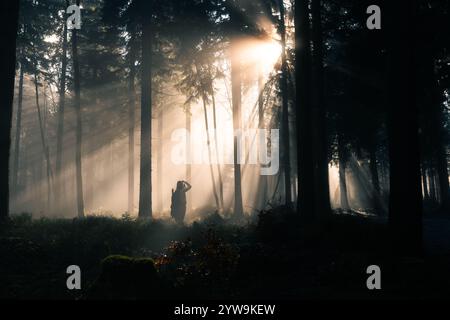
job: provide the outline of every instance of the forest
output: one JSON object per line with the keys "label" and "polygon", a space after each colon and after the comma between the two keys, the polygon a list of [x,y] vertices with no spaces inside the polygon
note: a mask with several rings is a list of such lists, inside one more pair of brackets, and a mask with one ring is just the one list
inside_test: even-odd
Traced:
{"label": "forest", "polygon": [[[359,298],[363,299],[450,298],[450,183],[450,0],[83,0],[13,0],[0,3],[3,45],[1,51],[0,196],[0,298],[35,299],[221,299],[225,298],[328,299]],[[383,290],[368,290],[366,269],[373,264],[381,268]],[[66,284],[70,264],[82,269],[81,288],[71,289]],[[369,28],[369,21],[376,21],[377,28]]]}

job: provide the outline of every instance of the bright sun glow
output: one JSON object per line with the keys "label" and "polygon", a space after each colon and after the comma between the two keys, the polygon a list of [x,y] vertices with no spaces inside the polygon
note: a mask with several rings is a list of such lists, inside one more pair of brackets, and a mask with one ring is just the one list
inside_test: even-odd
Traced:
{"label": "bright sun glow", "polygon": [[263,67],[264,71],[268,71],[272,69],[279,59],[281,54],[281,47],[278,42],[274,40],[265,41],[257,40],[252,41],[245,41],[242,45],[241,54],[244,61],[256,64]]}

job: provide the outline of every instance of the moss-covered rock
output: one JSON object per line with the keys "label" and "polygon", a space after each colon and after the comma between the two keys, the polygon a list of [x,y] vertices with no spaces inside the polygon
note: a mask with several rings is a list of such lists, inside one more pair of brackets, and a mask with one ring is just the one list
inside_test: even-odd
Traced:
{"label": "moss-covered rock", "polygon": [[148,258],[134,258],[126,256],[116,255],[105,257],[101,264],[101,273],[99,277],[94,283],[89,291],[87,298],[94,299],[153,299],[164,298],[166,294],[166,287],[160,278],[154,264],[153,260]]}

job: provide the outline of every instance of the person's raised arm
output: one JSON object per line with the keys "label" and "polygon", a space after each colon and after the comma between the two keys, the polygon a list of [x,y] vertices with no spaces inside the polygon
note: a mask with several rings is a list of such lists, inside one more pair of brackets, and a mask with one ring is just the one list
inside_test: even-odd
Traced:
{"label": "person's raised arm", "polygon": [[187,181],[184,181],[185,187],[185,192],[189,191],[192,187]]}

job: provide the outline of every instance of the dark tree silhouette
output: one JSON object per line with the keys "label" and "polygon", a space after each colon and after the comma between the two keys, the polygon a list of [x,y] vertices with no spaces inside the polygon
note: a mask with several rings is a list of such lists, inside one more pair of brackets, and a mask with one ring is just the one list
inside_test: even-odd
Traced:
{"label": "dark tree silhouette", "polygon": [[[233,128],[235,133],[242,128],[241,119],[241,85],[242,87],[241,78],[241,62],[239,59],[239,55],[236,43],[231,43],[231,76],[232,98],[233,120]],[[240,218],[243,214],[243,208],[241,184],[241,168],[240,161],[238,158],[239,153],[238,150],[238,138],[236,133],[233,140],[233,151],[234,173],[234,208],[233,213],[236,218]]]}
{"label": "dark tree silhouette", "polygon": [[285,9],[283,1],[279,0],[280,22],[281,45],[282,49],[281,56],[281,69],[282,73],[280,78],[280,82],[282,105],[282,118],[281,125],[283,144],[284,145],[283,152],[284,181],[285,185],[285,204],[288,208],[292,205],[291,186],[291,175],[290,152],[290,145],[289,112],[289,105],[288,101],[289,97],[288,88],[288,70],[286,52],[286,37],[285,14]]}
{"label": "dark tree silhouette", "polygon": [[10,1],[3,1],[0,5],[0,19],[2,26],[0,33],[3,43],[0,59],[0,75],[1,80],[0,85],[2,89],[0,95],[0,102],[2,113],[0,120],[0,145],[2,149],[0,160],[0,219],[4,219],[8,216],[9,204],[9,160],[11,140],[10,139],[10,133],[12,122],[12,106],[14,91],[14,79],[16,55],[16,39],[18,22],[19,6],[19,0],[14,0]]}
{"label": "dark tree silhouette", "polygon": [[322,0],[312,0],[311,6],[312,24],[312,36],[314,47],[312,56],[313,60],[313,71],[314,95],[312,101],[312,128],[314,152],[315,182],[314,193],[315,191],[315,209],[316,215],[322,218],[328,216],[331,212],[329,193],[328,160],[328,146],[326,126],[324,90],[323,46],[322,9]]}
{"label": "dark tree silhouette", "polygon": [[[65,104],[66,98],[67,65],[68,61],[67,55],[68,43],[68,34],[67,23],[65,23],[65,19],[61,22],[64,23],[63,32],[61,60],[61,71],[59,87],[59,102],[58,117],[57,132],[56,155],[55,171],[56,177],[56,189],[61,191],[58,197],[58,207],[64,200],[64,184],[62,178],[62,163],[63,149],[64,127]],[[68,7],[68,1],[65,1],[66,6],[64,10]],[[67,18],[65,13],[62,18]]]}
{"label": "dark tree silhouette", "polygon": [[296,1],[295,18],[296,62],[296,92],[297,102],[296,111],[298,152],[297,156],[298,162],[298,195],[297,208],[300,215],[306,220],[311,220],[314,216],[314,195],[312,186],[314,186],[314,174],[313,155],[311,131],[311,96],[310,98],[311,86],[310,82],[311,76],[311,65],[310,30],[308,1]]}
{"label": "dark tree silhouette", "polygon": [[147,2],[141,1],[139,6],[142,14],[141,22],[142,26],[142,50],[141,73],[141,145],[140,168],[140,182],[139,205],[139,218],[152,218],[152,184],[151,179],[152,175],[151,162],[151,141],[152,119],[152,99],[151,95],[152,63],[152,34],[151,15],[152,11],[151,4]]}
{"label": "dark tree silhouette", "polygon": [[[80,70],[78,50],[78,32],[75,27],[72,31],[72,51],[73,67],[74,89],[74,103],[76,115],[76,144],[75,155],[76,177],[76,189],[77,209],[78,217],[84,217],[84,203],[83,186],[82,163],[82,124],[81,107]],[[78,0],[76,5],[80,5],[80,1]]]}
{"label": "dark tree silhouette", "polygon": [[416,99],[415,49],[417,44],[415,21],[418,11],[417,1],[405,0],[400,0],[389,3],[387,14],[389,37],[389,96],[390,100],[389,117],[390,188],[389,213],[389,221],[395,241],[394,245],[400,250],[413,253],[421,250],[422,240],[422,198],[420,181],[420,161],[418,131],[418,109]]}
{"label": "dark tree silhouette", "polygon": [[14,195],[17,192],[18,188],[19,159],[20,149],[20,139],[22,128],[22,115],[23,97],[24,75],[24,58],[20,63],[19,86],[18,101],[18,105],[16,119],[16,125],[14,146],[14,150],[12,168],[12,181],[11,190]]}
{"label": "dark tree silhouette", "polygon": [[136,49],[135,30],[131,30],[131,37],[129,45],[128,61],[129,67],[128,93],[129,109],[128,115],[129,119],[128,142],[128,213],[131,214],[134,210],[134,170],[135,150],[134,146],[135,142],[135,117],[136,97],[135,88],[136,66],[135,67],[136,59]]}

